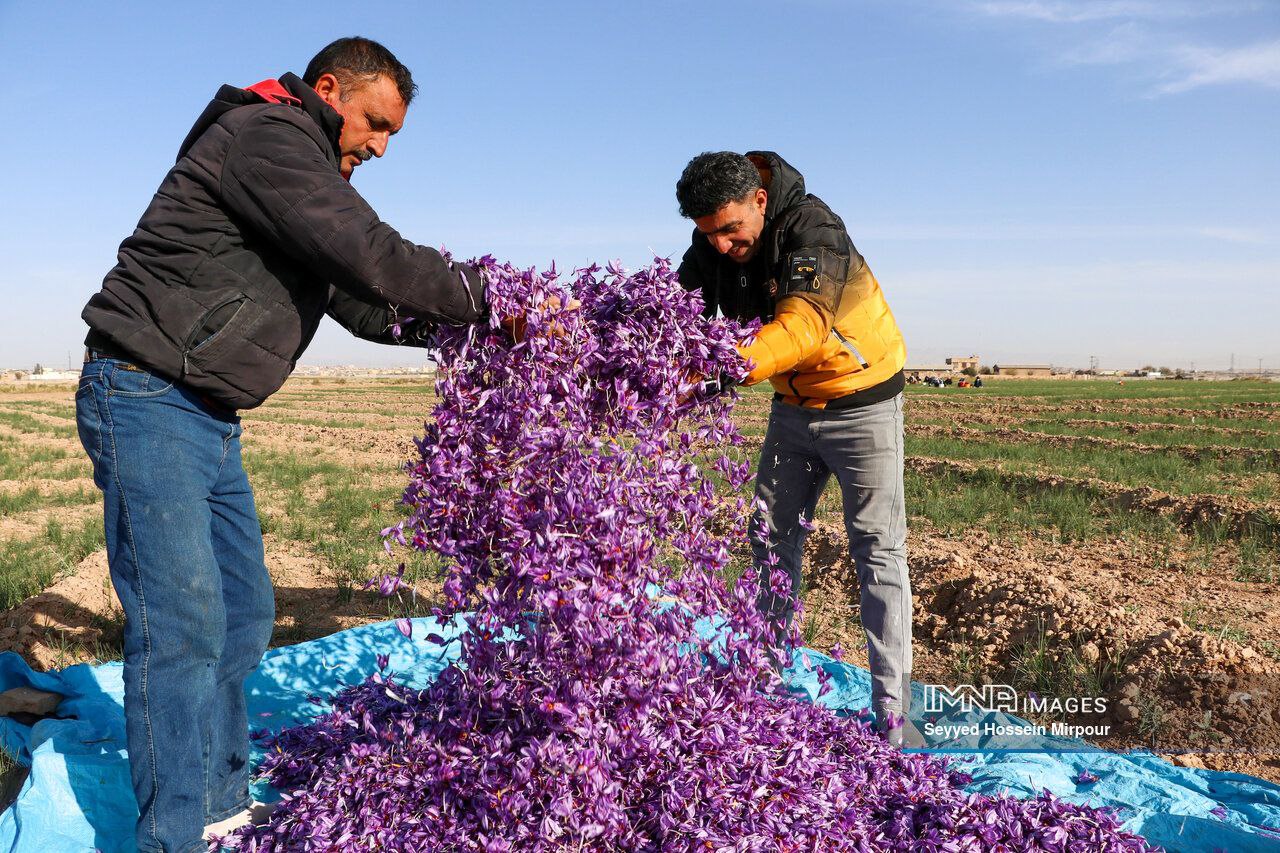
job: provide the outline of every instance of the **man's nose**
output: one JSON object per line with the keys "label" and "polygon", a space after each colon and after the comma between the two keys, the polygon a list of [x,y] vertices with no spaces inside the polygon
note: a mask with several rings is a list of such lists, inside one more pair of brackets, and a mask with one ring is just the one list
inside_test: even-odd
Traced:
{"label": "man's nose", "polygon": [[369,150],[377,157],[382,157],[386,151],[389,141],[389,134],[376,134],[369,140],[368,145]]}
{"label": "man's nose", "polygon": [[713,246],[720,254],[727,254],[732,247],[733,244],[731,239],[724,235],[717,235],[713,240]]}

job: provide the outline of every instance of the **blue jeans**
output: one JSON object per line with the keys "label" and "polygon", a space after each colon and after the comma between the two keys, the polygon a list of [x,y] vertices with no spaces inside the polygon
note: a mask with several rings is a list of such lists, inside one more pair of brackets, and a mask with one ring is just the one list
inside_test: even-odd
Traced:
{"label": "blue jeans", "polygon": [[105,532],[111,579],[125,614],[124,649],[125,718],[132,781],[140,812],[136,837],[139,850],[189,853],[208,849],[201,839],[204,826],[248,807],[248,729],[244,684],[268,645],[274,621],[274,595],[264,561],[261,532],[252,492],[241,461],[239,418],[215,412],[185,388],[119,360],[98,357],[85,364],[76,396],[78,434],[93,464],[95,482],[104,494]]}
{"label": "blue jeans", "polygon": [[768,545],[752,534],[753,560],[762,574],[760,608],[777,623],[788,624],[793,616],[793,599],[770,594],[763,570],[769,548],[778,556],[778,567],[788,573],[794,594],[801,590],[803,547],[807,532],[799,518],[812,519],[821,494],[833,474],[842,492],[845,527],[860,589],[861,620],[867,637],[874,711],[903,713],[908,702],[912,658],[912,602],[906,555],[906,521],[903,482],[903,403],[901,393],[890,400],[856,408],[833,411],[805,408],[774,400],[758,466],[756,495],[767,507],[752,520],[753,532],[764,522],[770,535]]}

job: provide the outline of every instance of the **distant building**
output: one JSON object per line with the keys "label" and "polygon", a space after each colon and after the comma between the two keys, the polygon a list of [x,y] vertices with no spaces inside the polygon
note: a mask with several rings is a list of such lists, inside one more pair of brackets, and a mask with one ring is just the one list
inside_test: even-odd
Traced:
{"label": "distant building", "polygon": [[1051,366],[1046,364],[1010,364],[1000,365],[993,365],[993,374],[998,376],[1039,377],[1048,378],[1052,376]]}
{"label": "distant building", "polygon": [[26,377],[28,381],[35,382],[47,382],[51,383],[62,382],[72,382],[78,380],[80,375],[79,371],[53,369],[37,365],[39,371],[33,371],[30,375]]}
{"label": "distant building", "polygon": [[950,375],[957,370],[949,364],[933,365],[910,365],[904,366],[904,371],[907,375],[918,374],[922,377],[926,375]]}
{"label": "distant building", "polygon": [[980,363],[978,356],[974,355],[964,357],[954,356],[946,359],[947,364],[956,372],[963,372],[967,369],[972,368],[975,372],[978,370]]}

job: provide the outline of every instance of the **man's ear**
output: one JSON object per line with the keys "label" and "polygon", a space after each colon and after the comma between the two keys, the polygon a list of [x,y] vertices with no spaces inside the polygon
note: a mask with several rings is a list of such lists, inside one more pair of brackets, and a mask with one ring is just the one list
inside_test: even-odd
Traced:
{"label": "man's ear", "polygon": [[336,109],[341,96],[341,85],[336,76],[330,73],[326,73],[321,75],[314,85],[315,90],[321,99]]}
{"label": "man's ear", "polygon": [[761,214],[762,214],[766,211],[768,198],[767,191],[763,188],[756,189],[755,202]]}

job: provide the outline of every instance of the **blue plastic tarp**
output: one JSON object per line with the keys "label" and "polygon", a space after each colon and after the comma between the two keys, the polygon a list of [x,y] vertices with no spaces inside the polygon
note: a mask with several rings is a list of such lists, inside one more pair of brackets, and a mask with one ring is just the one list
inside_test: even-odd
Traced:
{"label": "blue plastic tarp", "polygon": [[[1026,797],[1046,789],[1069,801],[1120,809],[1128,829],[1171,851],[1280,852],[1280,786],[1247,775],[1181,768],[1148,753],[1119,754],[1096,751],[1080,741],[1047,737],[1040,746],[1023,738],[1014,750],[993,742],[975,743],[957,740],[930,745],[957,754],[953,757],[974,777],[969,790],[990,794],[1001,792]],[[0,717],[0,747],[31,771],[14,804],[0,815],[0,853],[133,853],[133,825],[137,812],[129,781],[123,722],[121,664],[79,665],[51,673],[35,673],[14,653],[0,654],[0,691],[24,685],[66,696],[53,717],[29,726]],[[406,638],[389,622],[365,626],[301,644],[271,650],[246,684],[251,727],[276,730],[312,719],[327,707],[313,700],[360,681],[376,670],[376,654],[386,654],[402,682],[414,687],[426,686],[457,653],[460,621],[441,628],[433,619],[414,620],[413,638]],[[869,673],[812,651],[798,654],[786,677],[795,691],[817,697],[819,668],[830,674],[832,690],[816,701],[849,712],[869,704]],[[1073,780],[1082,769],[1100,777],[1094,784],[1079,785]],[[260,799],[275,799],[275,792],[257,782],[253,793]],[[445,636],[444,648],[425,641],[430,632]]]}

